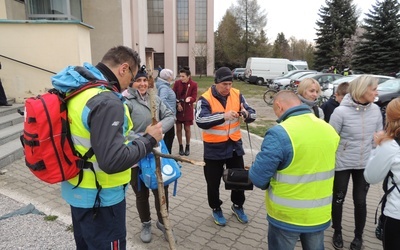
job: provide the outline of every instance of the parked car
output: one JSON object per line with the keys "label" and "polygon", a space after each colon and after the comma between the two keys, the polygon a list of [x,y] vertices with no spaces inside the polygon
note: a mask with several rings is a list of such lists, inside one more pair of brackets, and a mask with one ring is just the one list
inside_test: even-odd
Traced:
{"label": "parked car", "polygon": [[400,96],[400,79],[398,78],[393,78],[395,79],[390,79],[383,82],[383,83],[379,84],[377,89],[378,91],[378,95],[376,99],[375,98],[375,102],[380,108],[384,117],[385,117],[386,107],[389,102],[394,99]]}
{"label": "parked car", "polygon": [[[280,87],[280,89],[285,89],[290,83],[290,81],[294,79],[298,79],[298,78],[308,74],[316,73],[318,71],[310,70],[295,70],[289,72],[283,76],[282,77],[278,77],[273,80],[273,83],[279,85]],[[284,77],[285,76],[287,77]]]}
{"label": "parked car", "polygon": [[305,75],[297,79],[291,81],[291,83],[296,84],[294,85],[299,85],[301,81],[305,78],[313,78],[318,81],[321,86],[323,96],[330,97],[332,91],[328,92],[325,91],[329,90],[329,84],[338,79],[343,77],[343,75],[330,73],[325,73],[315,72],[317,73],[313,73]]}
{"label": "parked car", "polygon": [[245,68],[236,68],[232,70],[233,79],[238,80],[236,79],[243,80],[243,75],[245,71]]}
{"label": "parked car", "polygon": [[[326,94],[328,94],[332,95],[339,84],[345,82],[350,82],[362,75],[363,74],[357,74],[353,75],[345,76],[334,81],[328,86],[328,90],[325,91]],[[371,75],[373,76],[377,78],[378,78],[378,84],[380,84],[390,79],[394,79],[393,77],[382,75]]]}

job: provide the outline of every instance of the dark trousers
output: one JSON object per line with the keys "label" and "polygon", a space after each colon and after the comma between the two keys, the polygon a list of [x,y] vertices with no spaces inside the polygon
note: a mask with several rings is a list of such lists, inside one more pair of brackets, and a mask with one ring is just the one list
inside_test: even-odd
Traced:
{"label": "dark trousers", "polygon": [[[399,249],[400,241],[400,220],[385,216],[384,218],[383,229],[383,244],[384,250],[395,250]],[[396,190],[393,191],[396,192]]]}
{"label": "dark trousers", "polygon": [[126,203],[125,198],[123,201],[115,205],[107,207],[99,207],[97,213],[93,218],[93,208],[81,208],[71,207],[71,212],[75,241],[77,250],[95,250],[99,249],[104,250],[109,250],[126,249]]}
{"label": "dark trousers", "polygon": [[173,142],[175,135],[175,130],[174,125],[172,128],[165,133],[163,139],[170,154],[172,154],[172,148]]}
{"label": "dark trousers", "polygon": [[342,220],[343,206],[348,187],[349,180],[351,174],[353,185],[353,200],[354,208],[355,228],[354,232],[356,237],[362,237],[362,236],[366,221],[366,198],[369,187],[369,184],[365,180],[363,174],[364,170],[363,169],[359,170],[353,170],[335,171],[334,184],[333,190],[332,213],[332,227],[336,230],[342,230],[341,222]]}
{"label": "dark trousers", "polygon": [[1,80],[0,81],[0,105],[5,105],[7,104],[7,100],[6,96]]}
{"label": "dark trousers", "polygon": [[[132,168],[131,185],[136,196],[136,205],[139,216],[142,223],[150,221],[151,219],[149,196],[150,191],[141,180],[138,176],[139,171],[139,167]],[[161,213],[161,208],[159,196],[157,188],[156,190],[152,190],[154,196],[155,206],[157,213],[158,221],[164,225]],[[164,187],[167,209],[168,210],[169,203],[168,196],[168,185]]]}
{"label": "dark trousers", "polygon": [[[237,156],[235,151],[232,158],[220,160],[216,160],[204,159],[205,164],[204,169],[204,174],[207,184],[207,193],[209,206],[213,209],[220,208],[223,202],[219,198],[220,193],[219,191],[221,180],[223,174],[224,166],[225,164],[227,169],[235,168],[239,168],[243,169],[244,165],[243,156]],[[244,190],[231,190],[231,200],[234,204],[242,207],[245,201],[245,197]]]}

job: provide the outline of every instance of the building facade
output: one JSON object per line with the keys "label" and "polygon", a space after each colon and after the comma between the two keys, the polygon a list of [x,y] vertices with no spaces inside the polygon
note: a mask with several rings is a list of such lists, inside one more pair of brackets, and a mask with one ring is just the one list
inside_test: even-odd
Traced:
{"label": "building facade", "polygon": [[[15,93],[12,87],[16,81],[22,82],[33,77],[26,72],[34,71],[45,79],[62,69],[60,65],[67,65],[80,64],[86,61],[96,64],[108,49],[117,45],[123,45],[128,46],[139,52],[143,62],[149,69],[166,68],[171,68],[177,75],[181,66],[189,66],[193,75],[213,75],[214,67],[214,0],[63,0],[0,0],[0,30],[3,38],[0,38],[0,60],[5,70],[0,70],[0,75],[8,96],[20,100],[29,96]],[[30,88],[28,92],[34,94],[39,94],[52,86],[50,82],[36,89]],[[40,29],[40,38],[29,31]],[[17,69],[23,71],[18,77],[13,74]],[[64,30],[68,31],[68,37],[63,37]],[[41,56],[39,51],[49,51]],[[57,62],[53,63],[56,57],[48,55],[56,55]],[[25,43],[34,40],[38,40],[33,43]],[[80,55],[71,55],[77,51]],[[41,68],[46,70],[37,70]]]}

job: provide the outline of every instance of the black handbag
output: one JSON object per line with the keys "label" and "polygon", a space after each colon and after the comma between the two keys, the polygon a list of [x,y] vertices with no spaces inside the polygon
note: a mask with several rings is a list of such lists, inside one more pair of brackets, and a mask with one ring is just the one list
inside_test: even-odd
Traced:
{"label": "black handbag", "polygon": [[244,169],[234,168],[232,169],[225,169],[223,173],[223,180],[225,183],[225,189],[228,190],[253,190],[253,184],[250,180],[248,176],[248,170]]}

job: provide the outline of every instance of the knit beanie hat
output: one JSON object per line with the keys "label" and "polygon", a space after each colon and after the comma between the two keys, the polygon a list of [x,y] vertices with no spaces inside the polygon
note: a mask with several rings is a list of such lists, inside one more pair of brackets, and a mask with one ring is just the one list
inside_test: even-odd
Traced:
{"label": "knit beanie hat", "polygon": [[138,78],[143,77],[148,78],[148,75],[147,74],[145,65],[142,65],[140,69],[138,71],[135,77],[135,82]]}
{"label": "knit beanie hat", "polygon": [[232,82],[233,78],[231,70],[227,67],[222,67],[218,69],[215,74],[215,83],[217,84],[221,82],[229,81]]}

